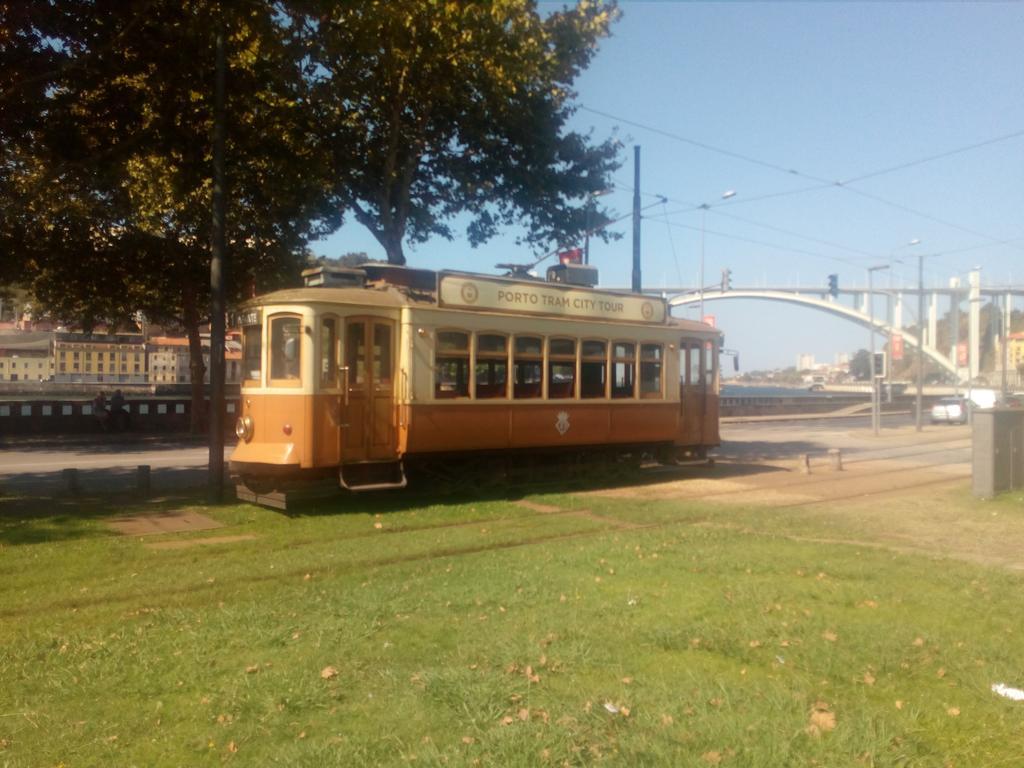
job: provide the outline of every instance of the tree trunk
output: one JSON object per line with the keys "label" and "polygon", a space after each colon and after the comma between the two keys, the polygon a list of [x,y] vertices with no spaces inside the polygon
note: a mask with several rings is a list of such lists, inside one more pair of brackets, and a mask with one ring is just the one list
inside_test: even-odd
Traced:
{"label": "tree trunk", "polygon": [[404,266],[406,263],[402,245],[402,237],[391,232],[385,231],[380,240],[385,249],[388,263],[394,265]]}
{"label": "tree trunk", "polygon": [[183,309],[183,317],[189,342],[191,395],[190,434],[201,434],[205,432],[206,426],[206,404],[204,380],[206,369],[203,359],[199,315],[193,298],[186,297]]}

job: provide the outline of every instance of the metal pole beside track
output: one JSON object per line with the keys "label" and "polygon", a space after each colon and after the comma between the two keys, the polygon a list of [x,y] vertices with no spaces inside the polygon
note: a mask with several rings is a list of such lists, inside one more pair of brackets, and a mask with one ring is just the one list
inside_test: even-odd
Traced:
{"label": "metal pole beside track", "polygon": [[923,255],[919,253],[918,264],[918,315],[917,348],[916,417],[915,427],[917,431],[921,432],[923,421],[923,399],[924,359],[923,343],[924,335],[924,302],[923,279]]}

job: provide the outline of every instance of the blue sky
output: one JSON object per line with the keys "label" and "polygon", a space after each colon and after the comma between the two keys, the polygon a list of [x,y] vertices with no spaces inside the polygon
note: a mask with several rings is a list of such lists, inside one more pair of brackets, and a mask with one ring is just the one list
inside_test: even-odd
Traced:
{"label": "blue sky", "polygon": [[[916,255],[927,254],[925,284],[941,285],[979,265],[985,284],[1024,284],[1024,3],[751,3],[629,2],[621,2],[622,17],[577,85],[579,106],[572,127],[601,139],[614,135],[623,142],[623,167],[616,175],[616,189],[601,200],[620,216],[632,210],[633,144],[641,145],[641,189],[645,206],[664,196],[670,201],[645,211],[642,254],[645,288],[698,284],[702,203],[710,203],[705,226],[705,284],[716,281],[724,267],[731,269],[735,287],[774,284],[825,286],[828,273],[838,273],[841,287],[865,286],[867,266],[893,262],[892,275],[875,278],[883,285],[916,284]],[[733,300],[705,305],[741,356],[742,370],[793,365],[800,352],[814,353],[821,362],[868,345],[866,332],[841,320],[778,303]],[[530,260],[509,234],[475,250],[464,241],[437,240],[406,251],[412,266],[493,271],[494,263]],[[600,267],[602,287],[629,287],[631,260],[631,223],[621,224],[622,240],[609,244],[591,243],[591,262]],[[362,250],[377,258],[383,252],[365,229],[350,224],[313,248],[324,256]],[[856,178],[982,143],[986,145],[862,179]],[[733,199],[721,201],[725,190],[736,190]]]}

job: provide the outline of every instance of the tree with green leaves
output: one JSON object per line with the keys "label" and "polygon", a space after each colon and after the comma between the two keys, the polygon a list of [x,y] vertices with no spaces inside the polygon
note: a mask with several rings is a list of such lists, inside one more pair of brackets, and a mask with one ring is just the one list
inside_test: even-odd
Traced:
{"label": "tree with green leaves", "polygon": [[[572,84],[591,59],[618,13],[614,3],[580,0],[576,6],[541,16],[534,0],[488,0],[479,2],[400,0],[339,3],[329,0],[297,0],[286,4],[293,22],[291,29],[304,50],[319,139],[329,159],[327,182],[331,203],[369,229],[394,264],[405,264],[405,243],[421,243],[433,237],[453,239],[452,219],[468,216],[467,238],[477,246],[506,226],[521,228],[520,242],[537,250],[574,242],[585,228],[591,195],[610,186],[610,174],[619,167],[617,141],[596,142],[566,128],[574,109]],[[610,218],[598,209],[590,221],[601,237],[609,236],[602,227]]]}
{"label": "tree with green leaves", "polygon": [[862,381],[869,381],[871,369],[871,356],[869,351],[865,349],[858,349],[850,359],[849,366],[849,373],[855,380]]}
{"label": "tree with green leaves", "polygon": [[296,56],[282,33],[277,9],[267,3],[231,4],[211,0],[177,1],[59,0],[44,4],[0,6],[7,35],[0,43],[4,117],[0,163],[0,199],[9,215],[0,233],[0,244],[14,257],[8,267],[29,283],[37,300],[59,317],[89,328],[100,322],[125,322],[140,309],[152,322],[182,326],[191,340],[194,429],[202,415],[203,367],[199,329],[208,316],[211,209],[211,143],[215,28],[225,29],[228,43],[229,281],[229,295],[237,299],[251,284],[267,290],[298,275],[309,239],[335,229],[341,218],[329,207],[316,173],[324,164],[313,141],[306,87]]}

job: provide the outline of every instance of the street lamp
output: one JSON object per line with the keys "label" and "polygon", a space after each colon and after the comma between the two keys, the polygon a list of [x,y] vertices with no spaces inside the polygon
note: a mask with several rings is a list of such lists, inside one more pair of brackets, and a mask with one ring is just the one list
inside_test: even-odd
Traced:
{"label": "street lamp", "polygon": [[[710,206],[708,203],[702,203],[699,207],[701,211],[701,251],[700,255],[699,288],[699,320],[703,323],[704,313],[704,299],[705,235],[706,213]],[[721,194],[721,200],[727,200],[733,197],[737,194],[735,190],[730,189]]]}
{"label": "street lamp", "polygon": [[[894,328],[895,322],[892,288],[892,270],[889,274],[889,294],[887,298],[887,316],[890,329]],[[890,260],[903,266],[904,262],[901,258],[895,258],[895,254],[902,249],[915,246],[921,243],[920,238],[914,238],[890,252]],[[893,391],[892,382],[893,366],[890,359],[890,364],[886,368],[887,396],[887,402],[891,404],[893,400]],[[892,350],[892,334],[890,331],[889,344],[890,354]],[[918,348],[920,351],[920,335],[918,341]],[[922,361],[918,357],[918,365]],[[921,310],[919,301],[919,315]]]}
{"label": "street lamp", "polygon": [[870,354],[869,363],[870,369],[872,425],[874,435],[878,436],[880,419],[878,389],[876,376],[875,355],[875,329],[873,303],[873,272],[891,269],[889,263],[868,268],[868,293],[867,297],[869,308],[869,318]]}

